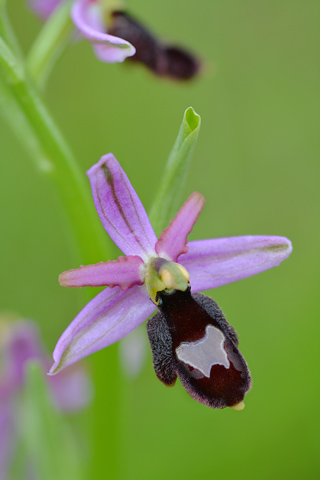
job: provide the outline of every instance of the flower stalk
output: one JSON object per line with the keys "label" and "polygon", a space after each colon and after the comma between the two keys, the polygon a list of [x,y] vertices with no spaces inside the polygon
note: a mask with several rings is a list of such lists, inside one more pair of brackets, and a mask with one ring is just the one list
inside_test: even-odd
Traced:
{"label": "flower stalk", "polygon": [[[21,59],[4,39],[0,36],[0,82],[1,104],[5,107],[4,115],[10,126],[28,152],[39,173],[50,180],[58,192],[63,208],[74,258],[79,263],[93,262],[100,258],[111,258],[112,252],[107,238],[102,236],[102,231],[93,205],[89,188],[73,155],[32,82]],[[113,480],[118,479],[118,451],[119,447],[118,434],[120,395],[119,384],[121,376],[118,364],[117,345],[106,352],[106,363],[112,366],[112,375],[108,373],[99,358],[92,358],[92,365],[94,384],[104,386],[108,377],[108,387],[113,393],[111,397],[106,389],[97,390],[92,409],[94,428],[92,432],[93,458],[90,468],[90,479],[99,479],[101,474],[97,466],[105,463],[105,450],[101,446],[100,431],[108,431],[112,440],[108,446],[108,470]],[[10,45],[15,43],[11,40]]]}
{"label": "flower stalk", "polygon": [[71,0],[66,2],[62,2],[48,19],[41,30],[30,51],[28,56],[27,63],[28,70],[33,79],[39,86],[43,87],[50,73],[56,62],[61,55],[68,44],[70,39],[70,35],[74,27],[70,16]]}
{"label": "flower stalk", "polygon": [[[39,172],[47,177],[49,177],[57,189],[73,231],[74,245],[77,245],[78,256],[83,262],[92,261],[93,252],[99,251],[103,257],[109,257],[111,252],[107,248],[106,239],[102,237],[102,231],[99,227],[98,220],[92,202],[89,189],[71,151],[54,122],[38,93],[29,78],[23,66],[6,43],[0,37],[0,72],[6,85],[6,93],[8,100],[14,107],[9,114],[15,117],[20,116],[20,127],[22,119],[24,124],[32,134],[38,147],[33,159]],[[22,140],[26,140],[25,132],[15,131]],[[16,118],[12,118],[11,125],[16,125]],[[30,150],[29,142],[29,153],[32,157],[34,152]]]}
{"label": "flower stalk", "polygon": [[6,0],[0,0],[0,37],[2,37],[17,55],[17,56],[22,57],[22,55],[20,47],[13,31],[7,14],[6,5]]}

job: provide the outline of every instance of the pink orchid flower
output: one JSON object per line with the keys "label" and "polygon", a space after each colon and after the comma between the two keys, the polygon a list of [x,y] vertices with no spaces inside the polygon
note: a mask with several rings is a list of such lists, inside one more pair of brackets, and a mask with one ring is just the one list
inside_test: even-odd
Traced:
{"label": "pink orchid flower", "polygon": [[[32,322],[24,320],[12,322],[5,322],[0,324],[0,363],[1,367],[0,374],[0,478],[5,480],[12,458],[19,433],[16,415],[16,409],[20,394],[24,387],[26,362],[33,360],[39,361],[45,374],[48,370],[51,362],[43,349],[37,326]],[[53,404],[61,411],[71,411],[80,409],[86,406],[92,397],[92,389],[88,378],[82,366],[75,365],[65,370],[60,377],[47,377],[49,390]]]}
{"label": "pink orchid flower", "polygon": [[245,236],[200,240],[188,242],[187,237],[196,222],[205,202],[203,196],[196,192],[191,195],[168,226],[157,239],[143,206],[125,173],[112,154],[108,154],[88,171],[95,205],[101,221],[108,234],[125,255],[116,259],[63,272],[60,277],[60,284],[67,287],[106,286],[78,315],[65,331],[58,342],[53,355],[55,362],[51,369],[52,375],[80,359],[116,342],[134,330],[159,308],[157,315],[149,320],[147,328],[153,354],[154,365],[157,376],[167,385],[173,385],[178,375],[189,394],[197,400],[207,405],[218,408],[229,406],[240,408],[244,395],[250,389],[250,375],[245,362],[237,347],[238,341],[233,328],[229,326],[221,311],[214,301],[197,292],[221,286],[251,276],[278,265],[291,254],[291,243],[286,237],[272,236]]}

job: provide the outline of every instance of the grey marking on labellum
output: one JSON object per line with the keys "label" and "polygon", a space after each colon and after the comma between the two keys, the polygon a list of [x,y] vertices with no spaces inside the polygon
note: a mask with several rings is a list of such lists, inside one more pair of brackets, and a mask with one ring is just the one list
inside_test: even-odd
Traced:
{"label": "grey marking on labellum", "polygon": [[206,377],[210,378],[211,367],[217,364],[222,365],[228,369],[230,365],[227,354],[224,348],[224,342],[225,338],[222,332],[210,324],[206,326],[206,333],[203,338],[195,342],[183,342],[176,350],[176,354],[178,359],[203,373]]}

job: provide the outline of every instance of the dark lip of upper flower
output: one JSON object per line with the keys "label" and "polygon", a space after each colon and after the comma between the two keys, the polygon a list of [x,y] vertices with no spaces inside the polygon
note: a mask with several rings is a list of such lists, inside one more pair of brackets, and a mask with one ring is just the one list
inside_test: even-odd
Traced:
{"label": "dark lip of upper flower", "polygon": [[178,80],[188,80],[196,76],[200,69],[200,62],[193,54],[178,46],[168,45],[161,41],[154,35],[141,23],[132,17],[128,12],[120,11],[114,11],[112,14],[112,21],[107,31],[111,34],[123,38],[132,44],[136,49],[136,54],[129,59],[134,62],[140,62],[146,66],[158,76],[163,77],[167,77]]}

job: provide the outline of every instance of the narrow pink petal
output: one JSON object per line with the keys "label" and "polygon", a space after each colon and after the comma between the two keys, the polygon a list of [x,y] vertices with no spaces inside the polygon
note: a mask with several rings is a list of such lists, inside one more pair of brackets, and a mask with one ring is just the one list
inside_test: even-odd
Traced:
{"label": "narrow pink petal", "polygon": [[176,261],[180,254],[188,252],[186,245],[187,243],[187,237],[197,220],[199,215],[202,210],[205,203],[205,199],[201,194],[194,192],[183,205],[169,225],[162,233],[158,241],[157,241],[155,249],[158,255],[163,256],[168,256],[171,260]]}
{"label": "narrow pink petal", "polygon": [[111,289],[107,288],[93,299],[78,315],[65,331],[59,340],[54,351],[53,356],[55,362],[50,371],[50,374],[54,374],[84,357],[108,346],[116,342],[131,332],[147,319],[155,311],[155,306],[149,298],[145,287],[136,286],[124,292],[118,287]]}
{"label": "narrow pink petal", "polygon": [[101,6],[99,6],[99,2],[92,2],[92,0],[76,0],[73,5],[71,13],[72,19],[75,25],[81,33],[89,42],[93,44],[96,56],[102,61],[110,63],[123,62],[126,58],[135,54],[136,50],[130,43],[123,39],[106,33],[106,28],[103,22],[103,16]]}
{"label": "narrow pink petal", "polygon": [[103,262],[96,264],[84,266],[64,272],[59,276],[59,281],[62,286],[69,287],[98,286],[107,286],[111,287],[118,286],[125,291],[135,285],[142,285],[143,283],[139,274],[139,269],[144,262],[139,256],[127,256],[125,257],[119,257],[118,260]]}
{"label": "narrow pink petal", "polygon": [[101,221],[104,227],[110,236],[123,253],[127,255],[138,255],[144,259],[154,253],[154,246],[157,239],[143,206],[125,173],[118,162],[111,153],[102,157],[99,162],[92,167],[87,173],[90,180],[94,202]]}
{"label": "narrow pink petal", "polygon": [[284,260],[289,256],[292,250],[291,242],[286,237],[270,236],[240,236],[236,237],[223,238],[195,241],[188,243],[188,253],[179,257],[179,262],[188,270],[190,277],[191,288],[193,292],[205,290],[218,287],[256,274],[279,265]]}

